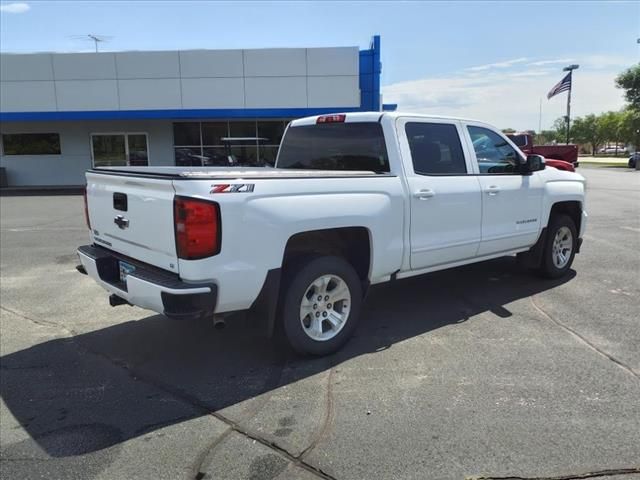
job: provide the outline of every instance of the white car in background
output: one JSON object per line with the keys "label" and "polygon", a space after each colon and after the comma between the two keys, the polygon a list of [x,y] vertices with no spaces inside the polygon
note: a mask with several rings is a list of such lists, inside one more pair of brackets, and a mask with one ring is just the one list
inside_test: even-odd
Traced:
{"label": "white car in background", "polygon": [[617,149],[614,145],[613,147],[609,146],[608,147],[604,147],[599,150],[599,153],[608,154],[626,154],[628,151],[626,147],[624,146],[618,146]]}

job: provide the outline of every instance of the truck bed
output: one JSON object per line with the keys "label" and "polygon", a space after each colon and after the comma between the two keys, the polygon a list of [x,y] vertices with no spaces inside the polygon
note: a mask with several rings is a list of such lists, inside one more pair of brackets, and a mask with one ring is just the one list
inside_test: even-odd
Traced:
{"label": "truck bed", "polygon": [[317,178],[336,178],[396,176],[390,173],[378,173],[371,171],[334,170],[314,170],[282,169],[266,167],[247,168],[243,167],[104,167],[89,170],[89,172],[99,174],[153,178],[159,178],[175,180],[204,179],[218,179],[222,180],[243,179],[275,179],[296,178],[300,179]]}

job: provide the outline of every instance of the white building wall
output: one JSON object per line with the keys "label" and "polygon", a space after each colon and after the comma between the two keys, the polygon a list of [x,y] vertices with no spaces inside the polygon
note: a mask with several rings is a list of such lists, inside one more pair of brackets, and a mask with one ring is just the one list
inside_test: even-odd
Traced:
{"label": "white building wall", "polygon": [[[238,50],[191,50],[187,51],[56,54],[0,54],[0,112],[47,112],[211,109],[356,108],[360,106],[359,76],[359,51],[357,47],[309,48]],[[3,154],[0,147],[0,166],[5,167],[9,185],[84,185],[84,171],[91,167],[90,133],[143,132],[148,133],[149,165],[174,165],[172,120],[59,121],[2,122],[0,133],[59,133],[61,143],[61,155],[12,156]]]}
{"label": "white building wall", "polygon": [[257,108],[360,107],[359,78],[359,51],[357,47],[230,50],[201,50],[183,51],[56,54],[0,54],[0,108],[3,112],[104,111],[162,109]]}
{"label": "white building wall", "polygon": [[181,78],[242,78],[244,74],[243,58],[244,54],[243,50],[190,50],[179,52],[179,57],[181,73]]}

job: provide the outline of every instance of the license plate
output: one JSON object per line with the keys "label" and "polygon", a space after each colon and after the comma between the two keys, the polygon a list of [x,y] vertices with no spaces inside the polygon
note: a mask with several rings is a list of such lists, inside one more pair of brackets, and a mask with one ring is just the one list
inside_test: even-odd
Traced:
{"label": "license plate", "polygon": [[124,283],[126,281],[126,277],[131,273],[135,272],[135,266],[132,265],[128,263],[121,261],[119,261],[119,273],[120,281]]}

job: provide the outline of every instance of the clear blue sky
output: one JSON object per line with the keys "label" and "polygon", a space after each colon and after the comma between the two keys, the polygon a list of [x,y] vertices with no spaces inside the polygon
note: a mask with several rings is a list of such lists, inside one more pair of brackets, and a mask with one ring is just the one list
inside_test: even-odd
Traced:
{"label": "clear blue sky", "polygon": [[[557,60],[558,64],[548,64],[544,85],[556,83],[561,67],[560,60],[569,59],[586,62],[576,78],[589,73],[589,58],[594,71],[619,70],[638,61],[640,49],[635,40],[640,37],[640,2],[369,2],[266,2],[150,1],[68,2],[19,0],[11,2],[1,1],[0,49],[4,52],[66,51],[90,50],[90,43],[72,39],[74,35],[90,33],[113,36],[112,40],[100,48],[112,51],[211,48],[297,47],[354,45],[366,48],[373,33],[382,36],[383,83],[387,100],[405,99],[407,90],[393,86],[412,81],[458,78],[467,68],[526,58],[513,64],[524,78],[528,72],[522,68],[536,61]],[[499,66],[485,71],[506,74],[512,67]],[[410,107],[426,109],[413,99]],[[620,107],[610,102],[599,109]],[[539,68],[534,76],[545,77]],[[8,8],[17,3],[29,6]]]}

